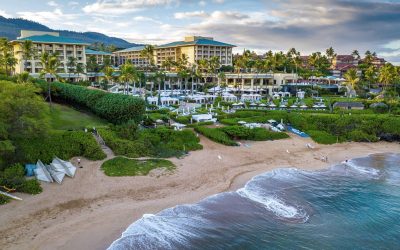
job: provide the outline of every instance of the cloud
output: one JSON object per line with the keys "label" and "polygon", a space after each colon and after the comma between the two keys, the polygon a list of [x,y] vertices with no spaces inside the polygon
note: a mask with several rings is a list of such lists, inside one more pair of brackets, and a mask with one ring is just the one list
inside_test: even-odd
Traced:
{"label": "cloud", "polygon": [[174,13],[174,18],[176,19],[180,19],[197,18],[205,18],[211,16],[203,11],[194,11],[192,12],[180,12]]}
{"label": "cloud", "polygon": [[199,0],[199,5],[204,7],[207,3],[205,2],[207,1],[202,1],[204,0],[200,1]]}
{"label": "cloud", "polygon": [[67,5],[73,8],[73,9],[78,6],[79,6],[79,2],[75,1],[70,1],[70,3],[69,1]]}
{"label": "cloud", "polygon": [[[217,11],[202,14],[206,17],[181,28],[196,34],[213,36],[217,39],[238,45],[238,51],[247,48],[257,50],[286,50],[294,46],[305,54],[315,51],[322,51],[331,46],[339,53],[350,53],[355,49],[362,51],[368,50],[377,51],[379,55],[390,55],[392,61],[400,61],[399,49],[385,50],[382,45],[387,44],[392,47],[400,42],[391,42],[400,39],[400,29],[396,28],[400,26],[400,3],[374,0],[367,1],[359,0],[354,1],[334,0],[315,0],[301,1],[297,0],[275,1],[264,0],[257,11]],[[186,14],[181,16],[187,18],[191,16]]]}
{"label": "cloud", "polygon": [[53,11],[31,12],[27,11],[17,12],[17,15],[22,18],[35,21],[45,25],[49,26],[54,29],[65,29],[68,27],[73,27],[75,31],[75,29],[80,27],[83,24],[76,20],[81,16],[78,14],[69,14],[63,13],[61,9],[57,8]]}
{"label": "cloud", "polygon": [[152,18],[145,16],[137,16],[132,19],[135,21],[150,22],[158,24],[162,24],[162,22]]}
{"label": "cloud", "polygon": [[59,5],[54,1],[51,1],[47,2],[47,6],[48,5],[52,7],[58,7]]}
{"label": "cloud", "polygon": [[6,18],[12,18],[13,17],[10,13],[9,15],[6,11],[0,9],[0,16],[2,16]]}
{"label": "cloud", "polygon": [[142,10],[146,8],[169,5],[175,3],[179,3],[179,0],[98,0],[95,3],[84,6],[83,9],[84,12],[90,14],[124,14],[138,11]]}

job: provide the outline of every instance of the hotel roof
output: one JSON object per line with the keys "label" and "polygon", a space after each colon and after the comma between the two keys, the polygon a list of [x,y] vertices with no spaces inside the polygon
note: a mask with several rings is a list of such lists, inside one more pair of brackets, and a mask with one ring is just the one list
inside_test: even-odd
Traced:
{"label": "hotel roof", "polygon": [[92,55],[112,55],[112,53],[103,51],[98,51],[89,49],[85,49],[85,54]]}
{"label": "hotel roof", "polygon": [[15,40],[13,41],[22,41],[29,40],[33,42],[42,43],[48,43],[67,44],[75,44],[84,45],[88,45],[90,44],[81,41],[65,37],[55,36],[49,35],[45,34],[47,35],[39,35],[26,37]]}
{"label": "hotel roof", "polygon": [[233,45],[217,41],[209,39],[201,38],[190,42],[180,41],[169,43],[162,45],[156,47],[159,48],[164,48],[171,47],[184,46],[197,45],[216,46],[235,47],[237,46]]}
{"label": "hotel roof", "polygon": [[125,52],[140,51],[141,51],[146,47],[144,46],[136,46],[122,50],[116,51],[116,53]]}

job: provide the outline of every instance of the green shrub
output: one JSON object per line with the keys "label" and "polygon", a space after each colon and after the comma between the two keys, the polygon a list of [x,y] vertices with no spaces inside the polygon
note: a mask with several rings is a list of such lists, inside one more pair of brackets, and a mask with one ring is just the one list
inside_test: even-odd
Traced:
{"label": "green shrub", "polygon": [[[54,99],[87,109],[99,116],[114,124],[120,124],[132,120],[138,123],[142,118],[145,111],[145,103],[142,99],[126,95],[108,93],[103,91],[90,89],[81,86],[57,82],[51,83],[52,89],[52,94]],[[48,87],[48,83],[42,80],[37,80],[35,83],[45,91]]]}
{"label": "green shrub", "polygon": [[198,126],[194,128],[196,132],[198,132],[202,134],[211,140],[228,146],[238,146],[237,142],[233,141],[225,132],[220,129],[216,128],[210,128]]}
{"label": "green shrub", "polygon": [[257,141],[274,140],[285,139],[290,137],[285,133],[283,132],[275,132],[269,131],[263,128],[253,128],[252,131],[251,135],[249,138],[249,140]]}
{"label": "green shrub", "polygon": [[27,180],[24,175],[25,175],[24,167],[20,164],[16,164],[7,168],[2,172],[0,172],[0,186],[6,186],[7,188],[16,189],[16,191],[21,192],[32,194],[37,194],[42,192],[42,189],[39,182],[35,179],[33,179]]}
{"label": "green shrub", "polygon": [[99,129],[98,131],[101,136],[104,140],[107,146],[111,148],[116,155],[123,155],[128,157],[135,158],[144,156],[148,156],[152,150],[150,142],[138,141],[139,140],[133,141],[125,139],[118,136],[116,132],[109,129]]}
{"label": "green shrub", "polygon": [[227,126],[220,129],[223,131],[232,138],[237,139],[259,141],[271,140],[284,139],[289,137],[286,133],[280,132],[273,132],[268,130],[264,128],[249,128],[242,126]]}
{"label": "green shrub", "polygon": [[179,123],[186,124],[190,124],[191,120],[191,116],[179,116],[175,118],[175,121]]}
{"label": "green shrub", "polygon": [[31,194],[38,194],[42,192],[42,187],[41,187],[39,182],[35,179],[28,179],[30,180],[26,180],[19,188],[18,186],[18,191]]}
{"label": "green shrub", "polygon": [[199,122],[191,124],[189,124],[186,126],[190,128],[191,127],[201,126],[212,125],[215,123],[211,121],[206,121],[204,122]]}
{"label": "green shrub", "polygon": [[221,130],[227,134],[229,136],[234,139],[247,139],[251,136],[252,132],[250,128],[247,128],[243,126],[239,126],[235,125],[237,126],[229,126],[221,128]]}
{"label": "green shrub", "polygon": [[330,134],[324,131],[311,130],[306,133],[316,142],[322,144],[333,144],[337,142],[337,137]]}
{"label": "green shrub", "polygon": [[8,203],[10,200],[10,198],[1,194],[0,195],[0,205],[2,205]]}
{"label": "green shrub", "polygon": [[109,129],[101,129],[98,131],[108,146],[113,150],[115,154],[127,156],[132,158],[148,156],[166,158],[168,157],[179,156],[183,154],[187,151],[202,149],[202,145],[199,144],[199,140],[192,131],[188,130],[178,131],[161,127],[154,129],[145,129],[138,132],[136,140],[127,140],[114,131]]}
{"label": "green shrub", "polygon": [[83,131],[51,131],[48,137],[33,139],[28,141],[24,140],[17,141],[17,156],[20,162],[35,162],[39,159],[46,163],[51,161],[56,156],[62,159],[69,159],[75,156],[82,156],[92,160],[100,160],[105,158],[106,156],[91,134]]}
{"label": "green shrub", "polygon": [[152,170],[158,168],[164,168],[168,170],[172,170],[176,168],[174,164],[168,160],[160,159],[153,159],[143,160],[129,159],[122,157],[116,157],[103,163],[101,167],[105,174],[109,176],[131,176],[146,175]]}
{"label": "green shrub", "polygon": [[9,188],[16,189],[22,185],[25,181],[25,177],[24,176],[25,172],[23,166],[20,164],[15,164],[7,168],[2,172],[0,172],[0,186],[5,186]]}
{"label": "green shrub", "polygon": [[379,140],[375,135],[371,134],[364,133],[363,131],[359,130],[352,130],[347,136],[348,139],[352,141],[359,142],[375,142]]}

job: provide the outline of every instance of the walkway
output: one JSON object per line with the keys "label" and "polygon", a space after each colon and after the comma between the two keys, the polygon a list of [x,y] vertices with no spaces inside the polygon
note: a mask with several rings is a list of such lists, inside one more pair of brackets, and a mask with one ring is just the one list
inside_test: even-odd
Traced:
{"label": "walkway", "polygon": [[100,146],[102,150],[106,155],[106,160],[110,159],[115,157],[115,155],[113,151],[106,145],[104,140],[103,139],[98,133],[96,134],[92,133],[92,134],[97,142]]}

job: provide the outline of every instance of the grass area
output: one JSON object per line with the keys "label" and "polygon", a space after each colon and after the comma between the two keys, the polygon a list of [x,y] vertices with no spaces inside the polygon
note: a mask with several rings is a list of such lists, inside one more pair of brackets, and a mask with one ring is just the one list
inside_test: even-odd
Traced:
{"label": "grass area", "polygon": [[172,170],[177,167],[171,162],[167,160],[161,159],[153,159],[143,160],[129,159],[122,157],[116,157],[112,159],[107,161],[102,164],[101,168],[107,176],[139,176],[146,175],[152,170],[158,168],[164,168],[168,170]]}
{"label": "grass area", "polygon": [[62,130],[74,130],[83,129],[86,127],[92,128],[93,127],[98,127],[107,125],[106,121],[92,114],[87,113],[79,111],[71,107],[64,105],[58,104],[54,104],[51,112],[50,113],[50,117],[51,125],[53,129]]}

